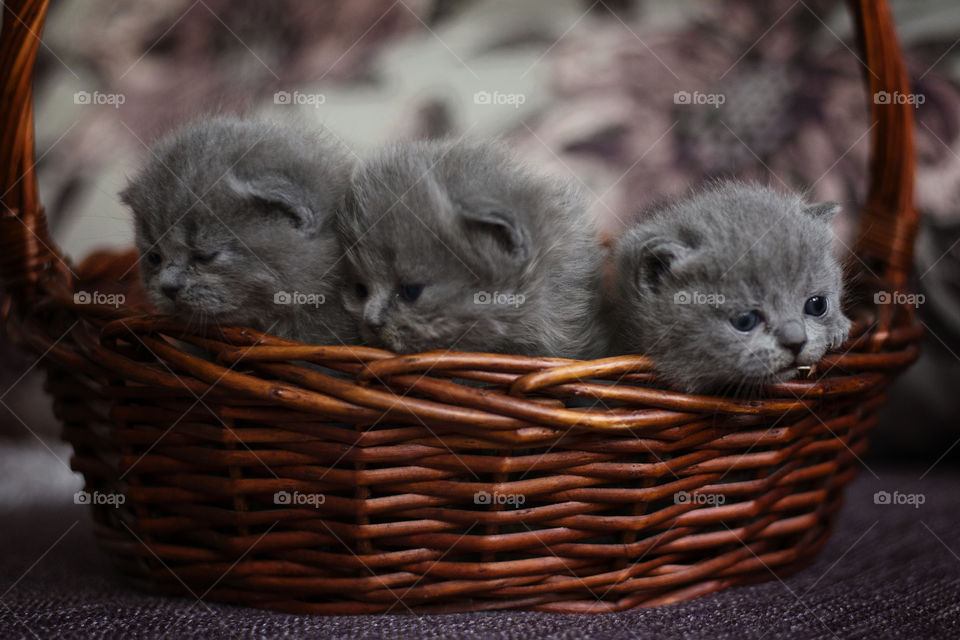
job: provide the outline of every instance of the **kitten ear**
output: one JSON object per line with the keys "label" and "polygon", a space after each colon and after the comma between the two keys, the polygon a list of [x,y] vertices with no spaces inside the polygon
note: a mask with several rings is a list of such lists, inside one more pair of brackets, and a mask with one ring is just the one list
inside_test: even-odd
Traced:
{"label": "kitten ear", "polygon": [[842,209],[840,203],[834,202],[822,202],[808,205],[804,208],[804,212],[813,217],[828,222],[834,218]]}
{"label": "kitten ear", "polygon": [[496,249],[509,259],[521,262],[527,258],[529,250],[529,238],[527,232],[514,212],[508,208],[492,202],[487,202],[477,205],[460,207],[461,218],[470,236],[483,244],[484,249]]}
{"label": "kitten ear", "polygon": [[656,290],[665,275],[676,270],[681,263],[692,254],[693,249],[676,239],[659,235],[651,235],[646,237],[635,237],[631,242],[633,248],[632,255],[627,256],[631,263],[630,270],[635,280],[635,284],[641,289]]}
{"label": "kitten ear", "polygon": [[239,196],[272,213],[278,213],[296,228],[306,232],[312,231],[322,222],[310,204],[308,197],[296,183],[281,175],[266,175],[251,179],[240,178],[230,170],[224,178],[224,182]]}
{"label": "kitten ear", "polygon": [[131,180],[118,194],[117,194],[121,202],[132,209],[134,208],[134,204],[136,200],[134,193],[134,186]]}
{"label": "kitten ear", "polygon": [[135,219],[143,212],[149,209],[151,199],[147,194],[149,189],[145,186],[143,176],[137,176],[136,178],[129,180],[125,187],[117,194],[120,201],[132,210],[135,215]]}

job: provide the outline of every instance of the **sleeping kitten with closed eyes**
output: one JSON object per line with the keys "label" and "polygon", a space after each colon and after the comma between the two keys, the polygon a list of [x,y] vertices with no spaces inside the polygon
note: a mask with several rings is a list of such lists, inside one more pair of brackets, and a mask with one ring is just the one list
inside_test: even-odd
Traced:
{"label": "sleeping kitten with closed eyes", "polygon": [[422,141],[386,148],[356,169],[339,226],[351,280],[344,306],[359,322],[361,338],[367,343],[401,353],[441,349],[582,358],[601,354],[605,342],[597,318],[601,253],[594,227],[580,198],[570,187],[526,171],[501,147],[493,144]]}
{"label": "sleeping kitten with closed eyes", "polygon": [[355,326],[343,310],[341,296],[340,247],[333,230],[335,210],[341,205],[351,166],[344,152],[324,135],[269,123],[217,117],[194,123],[161,140],[152,150],[151,159],[119,195],[132,209],[143,284],[153,305],[160,311],[193,322],[246,326],[306,342],[337,345],[355,341]]}
{"label": "sleeping kitten with closed eyes", "polygon": [[662,379],[687,392],[755,391],[763,384],[793,379],[799,367],[817,363],[827,351],[845,341],[851,324],[841,311],[842,271],[831,251],[833,237],[828,222],[841,209],[838,203],[806,204],[799,195],[783,194],[765,187],[730,182],[721,183],[659,209],[620,238],[614,250],[618,287],[616,353],[640,352],[651,357]]}

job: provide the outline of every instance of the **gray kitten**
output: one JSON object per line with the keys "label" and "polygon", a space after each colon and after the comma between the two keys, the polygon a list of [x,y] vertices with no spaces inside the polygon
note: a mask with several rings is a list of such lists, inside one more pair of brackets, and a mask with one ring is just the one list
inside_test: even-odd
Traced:
{"label": "gray kitten", "polygon": [[352,167],[345,153],[324,135],[264,122],[218,117],[193,123],[155,144],[150,161],[119,195],[132,208],[143,283],[153,305],[161,312],[202,323],[241,325],[316,344],[337,344],[355,341],[355,326],[343,310],[341,296],[340,248],[333,229],[335,211],[341,204]]}
{"label": "gray kitten", "polygon": [[764,384],[794,378],[798,367],[817,363],[828,349],[838,346],[845,340],[851,324],[841,311],[842,271],[831,251],[833,237],[828,222],[841,209],[838,203],[806,204],[799,195],[781,193],[765,187],[735,183],[721,183],[658,210],[619,239],[615,251],[618,288],[616,352],[640,352],[650,356],[663,380],[688,392],[754,391]]}
{"label": "gray kitten", "polygon": [[384,149],[354,171],[351,190],[339,225],[352,279],[345,306],[358,321],[362,338],[368,343],[402,353],[442,349],[582,358],[600,354],[605,344],[597,320],[601,251],[592,222],[580,197],[570,188],[526,171],[500,145],[443,141],[418,141]]}

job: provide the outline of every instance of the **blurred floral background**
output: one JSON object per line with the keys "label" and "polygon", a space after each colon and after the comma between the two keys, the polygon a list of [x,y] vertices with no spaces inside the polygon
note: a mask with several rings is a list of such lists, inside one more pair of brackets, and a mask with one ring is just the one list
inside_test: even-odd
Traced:
{"label": "blurred floral background", "polygon": [[[857,210],[865,195],[869,128],[864,74],[846,4],[822,0],[711,1],[589,0],[285,0],[268,3],[251,0],[89,0],[52,6],[38,63],[36,88],[37,154],[41,192],[57,242],[76,260],[96,248],[128,246],[133,235],[128,214],[115,195],[144,158],[149,141],[184,121],[209,112],[245,113],[326,125],[361,157],[373,146],[395,139],[428,136],[502,136],[527,160],[582,186],[606,235],[613,238],[642,207],[717,176],[736,176],[809,191],[815,199],[842,201],[846,214],[835,222],[841,249],[851,243]],[[915,287],[927,297],[919,312],[928,328],[922,359],[895,388],[872,454],[928,461],[957,458],[960,416],[960,248],[960,5],[953,0],[892,1],[912,80],[917,119],[918,205],[924,215]],[[9,441],[48,447],[36,455],[65,457],[32,360],[2,344],[0,429]]]}

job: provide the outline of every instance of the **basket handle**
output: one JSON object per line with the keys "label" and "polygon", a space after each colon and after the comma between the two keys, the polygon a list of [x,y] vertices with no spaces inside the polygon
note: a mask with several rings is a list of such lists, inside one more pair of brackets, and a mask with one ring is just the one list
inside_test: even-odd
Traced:
{"label": "basket handle", "polygon": [[[3,21],[0,36],[0,80],[3,86],[0,107],[0,153],[5,163],[0,168],[0,275],[4,288],[19,302],[31,301],[53,286],[72,286],[70,271],[48,233],[44,212],[40,206],[34,166],[33,70],[49,0],[7,0],[3,4]],[[883,90],[890,95],[909,92],[905,68],[886,0],[850,0],[867,69],[872,129],[869,188],[855,248],[856,253],[881,276],[894,284],[902,284],[910,273],[918,217],[913,202],[914,175],[913,106],[893,100],[883,104],[872,98]]]}
{"label": "basket handle", "polygon": [[[878,275],[893,286],[903,285],[911,272],[915,240],[919,219],[913,200],[914,190],[915,153],[913,141],[914,107],[906,102],[895,100],[896,95],[908,95],[910,90],[903,57],[896,35],[892,16],[887,2],[874,0],[851,0],[850,4],[864,57],[872,131],[869,168],[869,186],[860,221],[858,235],[854,251]],[[886,95],[886,100],[877,99]]]}
{"label": "basket handle", "polygon": [[50,0],[7,0],[3,5],[3,21],[0,33],[0,85],[3,91],[0,103],[0,197],[0,283],[5,291],[19,303],[28,302],[50,289],[72,285],[71,272],[61,252],[51,239],[39,198],[37,182],[34,170],[33,72],[45,15]]}

